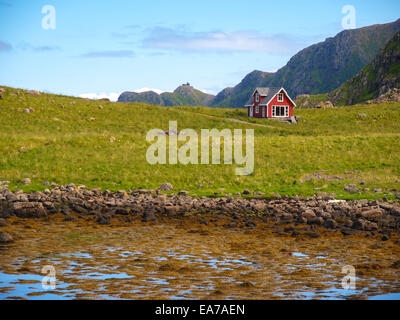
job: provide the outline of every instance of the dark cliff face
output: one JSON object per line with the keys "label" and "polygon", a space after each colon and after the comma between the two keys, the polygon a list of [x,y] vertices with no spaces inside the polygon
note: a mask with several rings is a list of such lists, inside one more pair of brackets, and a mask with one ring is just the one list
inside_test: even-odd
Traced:
{"label": "dark cliff face", "polygon": [[354,77],[341,85],[340,87],[329,94],[328,97],[335,105],[349,105],[376,98],[393,88],[400,88],[400,32],[397,32],[395,35],[369,64],[358,74]]}
{"label": "dark cliff face", "polygon": [[[223,91],[217,95],[212,104],[213,106],[228,107],[242,107],[248,98],[248,93],[258,86],[284,87],[293,98],[300,94],[310,94],[327,93],[337,88],[344,82],[357,74],[371,61],[400,28],[400,19],[392,23],[371,26],[358,29],[346,30],[333,37],[304,49],[291,58],[288,64],[275,73],[264,77],[260,76],[261,71],[254,71],[246,76],[238,85],[227,91]],[[246,93],[247,97],[243,98]]]}

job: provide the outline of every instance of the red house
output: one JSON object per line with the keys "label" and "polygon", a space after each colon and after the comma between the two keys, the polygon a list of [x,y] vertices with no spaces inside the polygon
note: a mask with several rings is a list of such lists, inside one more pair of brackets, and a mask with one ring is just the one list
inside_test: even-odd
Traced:
{"label": "red house", "polygon": [[294,101],[288,95],[284,88],[265,88],[258,87],[254,91],[251,97],[245,105],[248,109],[248,117],[265,118],[289,118],[293,116],[293,108],[297,106]]}

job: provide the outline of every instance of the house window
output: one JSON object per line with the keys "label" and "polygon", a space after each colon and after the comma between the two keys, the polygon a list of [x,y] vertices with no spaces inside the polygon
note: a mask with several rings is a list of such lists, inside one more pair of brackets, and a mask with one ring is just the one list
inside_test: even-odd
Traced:
{"label": "house window", "polygon": [[256,111],[254,112],[259,113],[259,106],[257,104],[256,109]]}
{"label": "house window", "polygon": [[260,93],[256,92],[255,97],[255,101],[258,102],[259,102],[259,94]]}
{"label": "house window", "polygon": [[272,117],[288,117],[289,115],[289,107],[287,106],[272,106]]}
{"label": "house window", "polygon": [[279,93],[278,96],[278,102],[283,102],[283,93]]}

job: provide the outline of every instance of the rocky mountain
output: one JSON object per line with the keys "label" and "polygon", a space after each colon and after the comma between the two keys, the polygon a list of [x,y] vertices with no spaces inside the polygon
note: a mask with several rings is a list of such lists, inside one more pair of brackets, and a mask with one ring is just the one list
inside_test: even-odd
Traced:
{"label": "rocky mountain", "polygon": [[184,84],[175,89],[173,92],[165,92],[161,94],[158,94],[152,91],[150,91],[139,93],[126,91],[121,94],[118,99],[118,102],[142,102],[150,104],[154,104],[166,106],[187,105],[196,106],[205,105],[209,105],[212,100],[213,100],[214,96],[203,92],[194,88],[188,84]]}
{"label": "rocky mountain", "polygon": [[267,73],[259,71],[254,71],[249,74],[235,87],[225,89],[218,94],[211,103],[212,106],[225,107],[242,107],[248,98],[250,92],[256,87],[276,87],[283,86],[291,96],[295,97],[300,94],[310,94],[327,93],[339,87],[342,83],[351,78],[361,71],[378,53],[394,35],[396,32],[400,31],[400,19],[392,23],[375,25],[362,28],[342,31],[334,37],[328,38],[324,41],[313,45],[302,50],[290,59],[288,63],[275,73]]}
{"label": "rocky mountain", "polygon": [[[232,107],[243,106],[255,89],[260,83],[264,83],[274,75],[273,73],[264,72],[256,70],[244,76],[246,77],[238,84],[234,87],[229,87],[223,90],[217,94],[211,103],[212,106],[221,107]],[[242,105],[240,103],[243,101]]]}
{"label": "rocky mountain", "polygon": [[118,102],[141,102],[150,104],[154,104],[158,105],[163,103],[162,99],[161,99],[160,95],[155,92],[151,91],[148,91],[139,93],[126,91],[126,92],[121,93],[121,94],[118,99]]}
{"label": "rocky mountain", "polygon": [[371,62],[357,75],[344,83],[337,89],[328,94],[328,99],[336,105],[350,105],[381,97],[385,99],[393,99],[393,94],[398,91],[391,89],[396,89],[400,88],[400,32],[397,32],[394,36]]}

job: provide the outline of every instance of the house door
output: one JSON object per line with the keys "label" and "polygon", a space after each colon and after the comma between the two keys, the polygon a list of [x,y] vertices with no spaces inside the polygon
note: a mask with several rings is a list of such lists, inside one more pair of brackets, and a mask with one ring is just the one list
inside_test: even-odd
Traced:
{"label": "house door", "polygon": [[250,111],[249,116],[252,117],[253,117],[253,107],[250,107]]}
{"label": "house door", "polygon": [[262,117],[265,118],[265,111],[266,107],[262,107]]}

